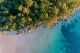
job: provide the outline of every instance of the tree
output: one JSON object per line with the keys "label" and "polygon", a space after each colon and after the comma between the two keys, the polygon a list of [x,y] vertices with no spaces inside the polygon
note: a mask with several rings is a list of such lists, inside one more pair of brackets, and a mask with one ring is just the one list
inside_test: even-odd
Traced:
{"label": "tree", "polygon": [[67,10],[68,8],[67,4],[64,2],[62,4],[62,8],[63,10]]}
{"label": "tree", "polygon": [[57,8],[56,5],[53,9],[53,13],[56,17],[59,13],[59,8]]}
{"label": "tree", "polygon": [[77,3],[75,2],[73,1],[75,0],[9,0],[3,1],[5,0],[0,0],[0,27],[2,31],[4,30],[8,31],[6,30],[13,31],[23,31],[21,30],[25,27],[28,28],[26,27],[31,27],[32,25],[36,25],[36,23],[39,23],[45,21],[49,19],[52,19],[52,17],[57,17],[56,19],[59,17],[57,16],[61,16],[61,13],[63,15],[65,11],[66,11],[72,8],[72,9],[76,7]]}

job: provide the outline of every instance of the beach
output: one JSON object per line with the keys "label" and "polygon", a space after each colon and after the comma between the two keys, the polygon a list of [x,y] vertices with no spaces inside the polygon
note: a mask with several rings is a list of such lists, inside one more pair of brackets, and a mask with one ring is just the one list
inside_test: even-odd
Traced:
{"label": "beach", "polygon": [[45,28],[41,26],[32,31],[33,32],[28,33],[24,33],[16,35],[14,32],[14,34],[10,33],[6,35],[0,35],[0,52],[3,53],[80,53],[80,18],[79,13],[80,15],[80,10],[77,10],[70,18],[68,21],[60,22],[56,25],[49,29]]}

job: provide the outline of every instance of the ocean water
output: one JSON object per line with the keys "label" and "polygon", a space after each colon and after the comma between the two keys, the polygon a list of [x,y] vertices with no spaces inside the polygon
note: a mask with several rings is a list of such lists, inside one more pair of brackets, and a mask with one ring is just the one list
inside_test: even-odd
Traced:
{"label": "ocean water", "polygon": [[16,53],[80,53],[80,9],[78,9],[70,18],[68,21],[64,21],[59,23],[55,26],[54,26],[51,28],[50,29],[44,28],[41,26],[36,29],[33,31],[29,33],[17,34],[14,32],[11,33],[11,32],[5,35],[15,36],[16,38],[16,47],[17,45],[16,49]]}
{"label": "ocean water", "polygon": [[[60,27],[57,27],[55,28],[55,32],[53,32],[53,34],[50,34],[50,35],[53,35],[54,38],[54,35],[58,38],[54,39],[55,40],[55,42],[53,41],[50,44],[48,44],[47,48],[46,48],[46,52],[45,53],[80,53],[80,10],[77,10],[70,18],[68,21],[64,21],[63,24],[59,26],[59,25],[56,25]],[[56,34],[54,34],[56,32]],[[54,29],[54,27],[53,28]],[[51,38],[51,39],[53,39]]]}
{"label": "ocean water", "polygon": [[[16,36],[17,38],[17,48],[16,53],[80,53],[80,9],[78,10],[72,15],[68,21],[64,21],[59,23],[55,26],[49,29],[43,28],[44,27],[39,27],[32,32],[31,33],[21,34],[20,36]],[[22,36],[23,35],[25,36]]]}

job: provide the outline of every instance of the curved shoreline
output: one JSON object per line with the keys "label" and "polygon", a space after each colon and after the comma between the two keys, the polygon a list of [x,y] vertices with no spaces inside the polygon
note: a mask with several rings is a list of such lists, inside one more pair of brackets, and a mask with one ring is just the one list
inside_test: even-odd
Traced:
{"label": "curved shoreline", "polygon": [[[54,26],[61,21],[68,20],[69,20],[70,15],[71,16],[78,10],[79,6],[76,7],[71,9],[68,9],[63,15],[59,16],[54,16],[54,17],[44,21],[36,23],[33,25],[33,24],[30,26],[26,28],[24,28],[23,27],[22,32],[18,32],[14,31],[16,32],[12,31],[6,31],[11,33],[12,32],[13,32],[17,34],[25,33],[26,32],[30,32],[34,30],[40,26],[47,27],[45,28],[50,28]],[[1,33],[5,34],[7,32],[0,32]],[[75,4],[78,5],[80,4]]]}
{"label": "curved shoreline", "polygon": [[[41,27],[46,28],[41,25],[43,24],[41,24],[35,28],[31,28],[31,30],[29,32],[28,30],[25,32],[20,33],[14,32],[9,32],[11,31],[7,32],[2,32],[4,33],[0,32],[0,34],[7,35],[17,35],[29,33],[33,32],[37,29]],[[74,18],[70,18],[74,15],[76,14],[74,13],[77,13],[80,9],[77,9],[73,14],[73,15],[69,17],[66,21],[68,21],[68,22]],[[58,23],[64,24],[65,22],[65,20],[61,20],[63,21],[59,21],[56,25],[60,24]],[[51,26],[51,28],[56,26],[54,25],[55,26]]]}

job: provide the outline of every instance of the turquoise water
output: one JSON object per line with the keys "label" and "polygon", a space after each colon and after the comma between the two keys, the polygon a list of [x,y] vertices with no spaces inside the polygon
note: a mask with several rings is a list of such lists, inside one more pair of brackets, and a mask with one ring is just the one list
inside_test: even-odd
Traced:
{"label": "turquoise water", "polygon": [[61,22],[64,24],[59,23],[59,24],[55,26],[50,29],[43,29],[45,28],[41,29],[38,29],[38,32],[36,32],[38,36],[39,35],[45,37],[44,39],[43,37],[43,39],[45,43],[41,45],[37,45],[41,47],[42,48],[38,49],[39,47],[38,47],[36,51],[35,49],[36,52],[34,53],[80,53],[80,10],[77,10],[70,18],[68,21]]}
{"label": "turquoise water", "polygon": [[16,40],[17,46],[16,53],[80,53],[80,10],[77,10],[70,18],[68,21],[64,21],[59,23],[55,26],[49,29],[48,29],[41,27],[41,26],[36,29],[32,32],[31,33],[19,34],[20,35],[13,34],[16,35],[17,42]]}
{"label": "turquoise water", "polygon": [[[64,23],[63,24],[59,26],[60,25],[56,25],[60,27],[57,27],[55,28],[55,32],[53,32],[53,30],[49,29],[52,31],[50,32],[47,33],[51,33],[49,34],[51,37],[51,34],[53,38],[54,36],[57,37],[56,39],[52,38],[49,39],[53,39],[56,41],[50,41],[52,42],[47,44],[49,45],[46,47],[45,53],[80,53],[80,10],[79,10],[73,14],[69,20],[70,21],[64,21]],[[54,27],[52,28],[54,29]],[[54,34],[55,33],[57,34]]]}
{"label": "turquoise water", "polygon": [[48,29],[44,28],[41,26],[36,29],[30,33],[16,34],[16,32],[10,32],[5,34],[8,35],[12,35],[13,37],[13,34],[16,38],[16,47],[17,45],[16,49],[16,53],[80,53],[80,9],[76,11],[70,18],[70,19],[66,21],[66,20],[59,23],[55,26],[51,27],[53,28]]}

